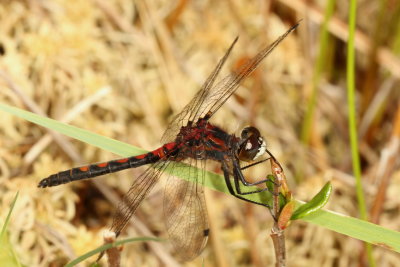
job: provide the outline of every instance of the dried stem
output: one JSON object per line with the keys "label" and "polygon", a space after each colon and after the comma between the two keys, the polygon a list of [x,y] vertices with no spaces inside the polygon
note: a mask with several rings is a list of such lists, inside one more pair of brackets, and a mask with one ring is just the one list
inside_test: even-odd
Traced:
{"label": "dried stem", "polygon": [[279,202],[279,193],[282,193],[287,199],[291,200],[291,194],[287,186],[286,179],[282,167],[272,154],[268,151],[270,155],[271,159],[271,168],[275,179],[274,183],[273,198],[273,202],[272,213],[274,218],[275,218],[273,227],[272,227],[270,236],[271,236],[274,246],[276,261],[275,266],[280,267],[286,266],[286,254],[284,232],[284,227],[280,226],[279,222],[280,212],[281,212]]}
{"label": "dried stem", "polygon": [[279,228],[277,222],[275,222],[270,235],[272,239],[274,246],[276,261],[275,266],[278,267],[282,267],[286,266],[286,254],[285,245],[284,230]]}

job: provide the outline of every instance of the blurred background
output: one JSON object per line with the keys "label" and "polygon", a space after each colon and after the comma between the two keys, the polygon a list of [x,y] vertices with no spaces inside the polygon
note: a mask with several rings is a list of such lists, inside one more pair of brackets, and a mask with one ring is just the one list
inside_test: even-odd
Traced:
{"label": "blurred background", "polygon": [[[329,179],[335,189],[326,208],[359,218],[349,142],[346,87],[346,55],[348,32],[348,1],[339,0],[333,3],[331,11],[326,12],[328,1],[279,0],[169,1],[157,0],[139,1],[123,0],[1,0],[0,5],[0,102],[41,114],[148,150],[157,148],[171,115],[180,111],[197,91],[236,36],[240,39],[222,72],[224,77],[302,18],[301,26],[283,41],[279,46],[242,85],[211,121],[232,133],[239,134],[242,127],[252,125],[258,127],[268,142],[268,147],[283,166],[291,189],[296,199],[308,201]],[[102,232],[110,226],[117,201],[143,169],[130,170],[89,181],[84,181],[47,189],[37,189],[37,183],[50,174],[84,164],[114,159],[118,156],[64,136],[54,137],[44,128],[2,112],[0,131],[0,218],[3,223],[16,192],[20,192],[8,229],[10,242],[19,260],[26,266],[61,266],[78,256],[102,244]],[[357,28],[355,37],[356,61],[356,98],[361,164],[365,195],[370,221],[394,230],[400,229],[400,173],[399,169],[400,101],[399,79],[400,75],[400,3],[394,0],[362,1],[358,2]],[[269,236],[273,221],[265,208],[245,203],[231,196],[206,190],[211,236],[203,254],[194,261],[182,266],[273,266],[275,260],[272,242]],[[362,242],[301,221],[297,221],[286,230],[288,266],[365,266],[364,246]],[[163,187],[159,185],[137,210],[135,224],[130,224],[123,233],[124,237],[152,236],[166,237],[161,212]],[[168,243],[140,243],[126,245],[121,255],[123,266],[178,266]],[[373,253],[378,266],[398,266],[400,255],[376,246]],[[321,42],[321,28],[328,17],[326,40]]]}

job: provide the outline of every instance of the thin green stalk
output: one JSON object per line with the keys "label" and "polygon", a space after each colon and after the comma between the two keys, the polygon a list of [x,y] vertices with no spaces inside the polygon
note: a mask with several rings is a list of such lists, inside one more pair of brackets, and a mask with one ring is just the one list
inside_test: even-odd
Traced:
{"label": "thin green stalk", "polygon": [[398,17],[394,16],[398,19],[394,19],[394,23],[396,24],[395,30],[396,29],[394,36],[394,42],[393,40],[392,50],[396,55],[400,55],[400,15],[400,5],[397,5],[396,11],[394,12],[397,16]]}
{"label": "thin green stalk", "polygon": [[320,40],[319,38],[320,47],[317,59],[313,73],[312,84],[312,90],[309,101],[308,101],[306,114],[303,122],[301,136],[301,140],[303,144],[307,144],[309,142],[312,125],[316,103],[317,95],[318,92],[317,87],[318,86],[323,68],[326,63],[326,58],[329,37],[328,32],[328,23],[333,14],[335,5],[335,0],[329,0],[326,6],[324,17],[324,21],[321,28],[320,33]]}
{"label": "thin green stalk", "polygon": [[7,234],[7,230],[13,210],[19,194],[19,192],[17,192],[12,203],[11,204],[10,208],[3,225],[0,232],[0,258],[1,266],[19,267],[23,266],[20,263],[18,258],[15,252],[12,244],[11,244]]}
{"label": "thin green stalk", "polygon": [[151,237],[141,237],[137,238],[130,238],[116,241],[113,243],[108,243],[101,246],[82,255],[73,260],[64,266],[67,267],[72,267],[95,255],[105,251],[113,247],[117,247],[129,243],[139,242],[154,241],[158,242],[163,241],[163,239]]}
{"label": "thin green stalk", "polygon": [[16,202],[18,198],[19,192],[20,191],[18,191],[15,196],[13,202],[11,204],[10,209],[8,213],[3,226],[0,233],[0,240],[2,240],[4,235],[7,230],[8,225],[11,217],[11,214],[14,208]]}
{"label": "thin green stalk", "polygon": [[[351,148],[353,172],[356,180],[356,190],[359,209],[361,219],[367,220],[367,213],[361,178],[361,169],[358,148],[358,138],[356,118],[355,97],[355,55],[354,42],[356,23],[357,0],[350,0],[349,21],[349,35],[347,51],[347,92],[349,116],[349,129]],[[376,266],[372,255],[372,245],[366,244],[369,266]]]}

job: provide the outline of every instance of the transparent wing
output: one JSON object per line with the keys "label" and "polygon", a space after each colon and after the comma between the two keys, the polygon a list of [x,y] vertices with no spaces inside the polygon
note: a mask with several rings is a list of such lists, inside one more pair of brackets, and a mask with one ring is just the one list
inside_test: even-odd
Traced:
{"label": "transparent wing", "polygon": [[295,29],[296,29],[299,24],[293,26],[271,44],[263,49],[255,56],[242,66],[238,71],[233,74],[228,75],[219,82],[210,90],[209,97],[210,100],[204,101],[199,108],[200,111],[196,112],[197,118],[202,117],[208,114],[210,118],[227,100],[235,91],[243,80],[249,76],[258,66],[264,58],[268,56],[279,44],[283,40]]}
{"label": "transparent wing", "polygon": [[173,164],[174,172],[178,172],[191,181],[189,182],[178,178],[173,175],[169,176],[164,193],[164,213],[166,226],[170,240],[173,245],[175,254],[178,259],[182,261],[188,261],[198,256],[204,248],[207,242],[209,230],[204,194],[202,185],[204,182],[204,176],[205,160],[199,160],[189,159],[188,161],[191,166],[182,164]]}
{"label": "transparent wing", "polygon": [[134,213],[137,208],[158,181],[164,170],[170,162],[160,160],[149,167],[136,179],[135,179],[127,193],[125,195],[122,201],[119,203],[118,208],[113,220],[113,222],[110,231],[116,232],[117,237],[125,227]]}
{"label": "transparent wing", "polygon": [[161,143],[167,143],[174,140],[179,131],[181,127],[187,124],[188,120],[197,118],[196,113],[201,111],[201,107],[203,102],[207,99],[213,87],[215,81],[222,68],[238,39],[237,36],[233,42],[210,75],[191,101],[187,104],[179,114],[175,115],[169,124],[161,139]]}
{"label": "transparent wing", "polygon": [[237,37],[234,41],[200,90],[190,102],[190,103],[186,105],[182,112],[178,114],[173,118],[162,138],[163,143],[171,141],[175,138],[181,127],[196,121],[207,114],[209,119],[226,101],[235,91],[241,82],[255,70],[263,59],[271,53],[275,47],[293,31],[300,24],[296,24],[271,44],[263,49],[245,64],[236,72],[225,77],[221,81],[214,85],[215,80],[237,40]]}

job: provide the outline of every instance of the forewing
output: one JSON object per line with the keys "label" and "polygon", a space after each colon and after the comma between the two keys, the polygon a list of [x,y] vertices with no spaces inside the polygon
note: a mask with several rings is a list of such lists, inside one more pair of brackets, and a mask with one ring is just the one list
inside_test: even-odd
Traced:
{"label": "forewing", "polygon": [[116,233],[117,237],[125,227],[134,213],[137,208],[158,181],[164,170],[170,162],[168,161],[162,161],[160,160],[149,167],[136,179],[135,179],[127,193],[125,195],[122,201],[120,202],[110,230]]}
{"label": "forewing", "polygon": [[192,159],[188,160],[190,165],[174,164],[174,173],[176,172],[190,180],[190,182],[178,178],[172,175],[168,178],[164,195],[164,213],[166,226],[169,237],[174,249],[174,253],[179,260],[184,261],[192,260],[200,254],[204,248],[207,242],[209,230],[203,187],[204,177],[205,160],[198,161]]}
{"label": "forewing", "polygon": [[237,37],[206,81],[199,92],[195,96],[185,107],[182,112],[178,114],[173,118],[162,138],[162,142],[165,143],[171,141],[175,138],[181,127],[191,122],[196,122],[199,118],[203,117],[207,114],[211,117],[226,101],[235,91],[243,80],[251,74],[258,66],[264,58],[268,56],[279,43],[300,24],[296,24],[271,44],[259,52],[256,56],[251,59],[236,72],[225,77],[215,84],[215,80],[232,49],[237,40]]}
{"label": "forewing", "polygon": [[178,133],[181,127],[187,124],[188,121],[193,121],[200,116],[196,115],[196,113],[201,112],[201,107],[204,101],[208,98],[213,87],[215,81],[222,68],[238,39],[237,36],[215,68],[211,73],[201,88],[196,94],[192,100],[184,107],[182,111],[173,117],[162,137],[161,140],[162,143],[167,143],[173,141]]}
{"label": "forewing", "polygon": [[227,76],[210,89],[209,96],[209,100],[203,101],[196,114],[197,117],[194,120],[207,114],[211,117],[227,100],[235,91],[243,80],[246,78],[256,69],[263,59],[267,57],[279,44],[282,41],[295,29],[296,29],[299,24],[293,26],[271,44],[263,49],[255,56],[242,66],[239,70],[234,73]]}

